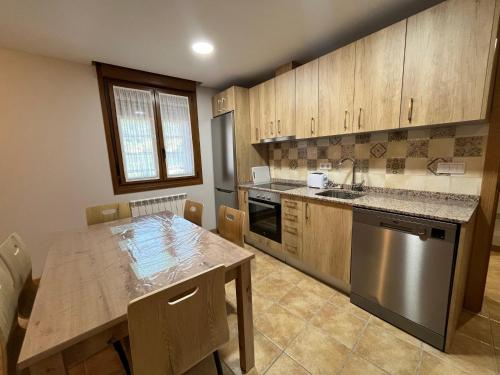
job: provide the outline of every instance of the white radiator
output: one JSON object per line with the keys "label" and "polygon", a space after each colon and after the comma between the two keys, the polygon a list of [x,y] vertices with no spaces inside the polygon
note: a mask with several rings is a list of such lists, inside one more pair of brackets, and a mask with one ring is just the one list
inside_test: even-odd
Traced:
{"label": "white radiator", "polygon": [[130,201],[130,207],[132,212],[132,216],[134,217],[146,215],[164,211],[168,211],[172,212],[177,215],[183,217],[184,207],[187,197],[186,193],[167,196],[159,197]]}

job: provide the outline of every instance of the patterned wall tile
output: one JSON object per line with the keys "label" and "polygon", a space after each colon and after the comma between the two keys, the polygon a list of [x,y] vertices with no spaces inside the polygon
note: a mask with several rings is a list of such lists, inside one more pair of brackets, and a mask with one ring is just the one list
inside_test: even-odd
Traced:
{"label": "patterned wall tile", "polygon": [[289,157],[289,149],[287,146],[286,148],[282,148],[281,151],[281,158],[284,159],[288,159]]}
{"label": "patterned wall tile", "polygon": [[288,151],[288,158],[291,160],[297,160],[298,158],[298,149],[296,148],[290,148]]}
{"label": "patterned wall tile", "polygon": [[318,148],[315,146],[308,146],[307,149],[307,158],[308,160],[317,159],[318,157]]}
{"label": "patterned wall tile", "polygon": [[428,158],[445,157],[452,157],[454,153],[454,146],[455,142],[453,138],[440,138],[436,139],[429,139]]}
{"label": "patterned wall tile", "polygon": [[482,156],[483,152],[483,136],[478,136],[476,137],[465,137],[455,138],[454,152],[454,156],[459,157],[465,157]]}
{"label": "patterned wall tile", "polygon": [[405,155],[409,158],[428,158],[429,142],[428,140],[409,140],[408,142],[407,155]]}
{"label": "patterned wall tile", "polygon": [[404,174],[405,166],[405,159],[403,158],[388,158],[386,162],[386,173],[389,174]]}
{"label": "patterned wall tile", "polygon": [[328,157],[328,146],[318,146],[317,151],[317,158],[320,159],[327,159]]}
{"label": "patterned wall tile", "polygon": [[329,140],[330,145],[340,145],[342,138],[341,136],[333,136],[328,138]]}
{"label": "patterned wall tile", "polygon": [[315,139],[310,139],[308,140],[307,141],[307,147],[313,147],[317,146],[317,140]]}
{"label": "patterned wall tile", "polygon": [[408,144],[407,141],[393,141],[388,143],[387,149],[387,153],[386,157],[389,158],[405,158],[407,155],[407,148]]}
{"label": "patterned wall tile", "polygon": [[274,149],[281,149],[282,143],[273,143]]}
{"label": "patterned wall tile", "polygon": [[373,145],[372,146],[370,149],[370,157],[377,158],[383,158],[387,153],[387,143],[383,142],[384,143],[377,143]]}
{"label": "patterned wall tile", "polygon": [[301,160],[307,159],[307,148],[303,147],[305,148],[298,148],[298,159],[303,159]]}
{"label": "patterned wall tile", "polygon": [[341,145],[330,145],[328,148],[328,158],[331,159],[340,159],[341,155]]}
{"label": "patterned wall tile", "polygon": [[296,170],[298,167],[298,162],[295,158],[295,160],[288,160],[289,166],[290,169],[292,170]]}
{"label": "patterned wall tile", "polygon": [[308,159],[307,162],[307,169],[310,170],[316,170],[317,168],[317,160],[315,159]]}
{"label": "patterned wall tile", "polygon": [[355,171],[357,172],[368,173],[369,169],[369,159],[356,159],[355,162]]}
{"label": "patterned wall tile", "polygon": [[371,145],[368,143],[365,143],[361,144],[356,144],[355,147],[355,158],[358,159],[366,159],[370,158],[370,151]]}
{"label": "patterned wall tile", "polygon": [[363,144],[370,143],[371,138],[371,134],[370,133],[366,133],[364,134],[359,134],[355,135],[355,144]]}
{"label": "patterned wall tile", "polygon": [[282,158],[282,150],[280,149],[276,149],[275,147],[273,154],[273,159],[276,160],[281,160]]}
{"label": "patterned wall tile", "polygon": [[456,126],[451,126],[449,127],[445,127],[431,128],[430,131],[430,137],[431,139],[444,138],[451,138],[455,137],[456,130]]}
{"label": "patterned wall tile", "polygon": [[407,140],[408,136],[408,131],[406,130],[402,130],[400,131],[392,131],[388,133],[388,141],[391,142],[398,141],[402,141]]}
{"label": "patterned wall tile", "polygon": [[341,145],[341,158],[345,158],[347,157],[354,158],[354,144],[350,144],[348,145]]}

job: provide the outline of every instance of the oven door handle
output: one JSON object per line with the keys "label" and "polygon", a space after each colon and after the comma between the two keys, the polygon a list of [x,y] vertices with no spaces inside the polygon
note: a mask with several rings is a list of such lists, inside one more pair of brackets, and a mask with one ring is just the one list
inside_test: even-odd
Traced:
{"label": "oven door handle", "polygon": [[275,209],[277,205],[274,205],[260,202],[253,199],[249,199],[249,204],[253,204],[261,206],[268,208]]}

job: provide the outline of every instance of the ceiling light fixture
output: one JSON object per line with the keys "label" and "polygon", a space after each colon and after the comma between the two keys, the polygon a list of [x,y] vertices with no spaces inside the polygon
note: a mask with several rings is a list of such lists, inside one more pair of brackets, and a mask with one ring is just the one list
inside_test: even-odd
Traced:
{"label": "ceiling light fixture", "polygon": [[211,43],[205,42],[197,42],[192,45],[192,49],[195,53],[205,55],[212,53],[214,49],[214,47]]}

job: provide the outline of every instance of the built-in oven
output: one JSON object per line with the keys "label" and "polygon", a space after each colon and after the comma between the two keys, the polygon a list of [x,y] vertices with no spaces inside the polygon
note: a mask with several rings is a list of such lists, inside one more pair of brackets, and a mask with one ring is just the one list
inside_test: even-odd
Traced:
{"label": "built-in oven", "polygon": [[250,231],[267,238],[278,243],[281,243],[281,211],[280,194],[278,193],[250,189],[248,195],[249,225]]}

